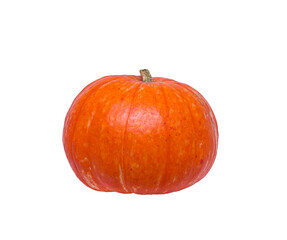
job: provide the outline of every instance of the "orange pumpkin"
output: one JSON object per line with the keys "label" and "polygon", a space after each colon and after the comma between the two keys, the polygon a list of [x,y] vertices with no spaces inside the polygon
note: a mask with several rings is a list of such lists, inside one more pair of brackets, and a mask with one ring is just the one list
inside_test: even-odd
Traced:
{"label": "orange pumpkin", "polygon": [[146,194],[160,194],[174,192],[188,187],[199,181],[206,175],[212,166],[216,157],[218,142],[218,129],[216,120],[212,110],[207,101],[196,90],[185,84],[169,79],[157,77],[152,78],[147,69],[140,71],[142,76],[123,75],[107,76],[97,80],[85,87],[75,99],[68,112],[65,121],[63,135],[63,142],[66,155],[73,170],[79,179],[86,185],[94,190],[112,192]]}

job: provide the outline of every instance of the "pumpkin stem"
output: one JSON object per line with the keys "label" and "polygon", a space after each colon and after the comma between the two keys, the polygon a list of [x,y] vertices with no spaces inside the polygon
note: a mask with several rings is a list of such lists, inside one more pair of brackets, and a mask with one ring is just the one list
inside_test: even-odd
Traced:
{"label": "pumpkin stem", "polygon": [[143,83],[144,82],[153,82],[152,77],[148,69],[143,69],[139,71],[141,75]]}

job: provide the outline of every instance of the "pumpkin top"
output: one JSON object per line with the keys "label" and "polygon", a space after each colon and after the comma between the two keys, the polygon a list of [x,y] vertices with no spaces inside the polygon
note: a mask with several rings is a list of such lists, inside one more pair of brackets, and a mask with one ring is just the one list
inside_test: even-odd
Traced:
{"label": "pumpkin top", "polygon": [[153,82],[151,75],[148,69],[143,69],[139,71],[141,75],[143,83],[144,82]]}

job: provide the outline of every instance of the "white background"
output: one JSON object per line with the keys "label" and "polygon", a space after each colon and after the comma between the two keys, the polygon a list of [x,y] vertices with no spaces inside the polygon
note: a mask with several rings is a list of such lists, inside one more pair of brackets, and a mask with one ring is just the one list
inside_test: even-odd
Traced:
{"label": "white background", "polygon": [[[287,68],[287,1],[242,0],[238,1],[167,1],[148,0],[144,1],[52,1],[4,1],[0,2],[0,123],[0,149],[1,153],[0,182],[0,238],[4,240],[17,239],[225,239],[287,239],[287,209],[286,205],[287,163],[286,151],[287,145],[287,98],[286,94]],[[149,68],[153,76],[170,78],[189,84],[203,94],[214,110],[219,126],[219,144],[218,155],[212,170],[202,181],[187,189],[171,194],[146,196],[96,192],[86,187],[76,178],[67,161],[62,144],[62,131],[65,115],[74,97],[89,83],[105,75],[124,74],[137,75],[140,68]]]}

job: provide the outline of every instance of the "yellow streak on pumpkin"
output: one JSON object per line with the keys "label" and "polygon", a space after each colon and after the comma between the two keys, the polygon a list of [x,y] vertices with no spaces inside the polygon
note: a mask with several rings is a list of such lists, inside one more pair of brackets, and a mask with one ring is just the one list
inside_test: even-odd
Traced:
{"label": "yellow streak on pumpkin", "polygon": [[121,185],[126,192],[128,192],[128,191],[125,186],[123,180],[122,172],[121,165],[119,165],[119,170],[120,174],[119,177]]}

